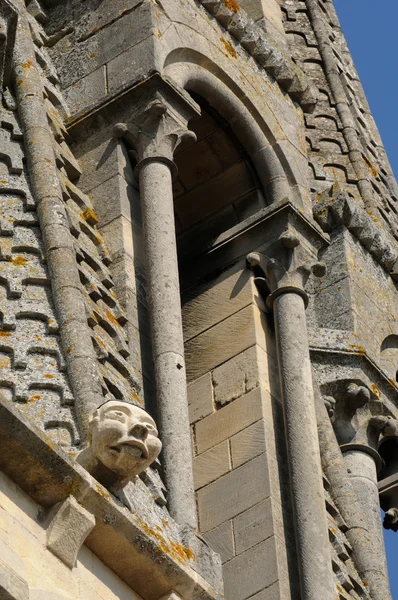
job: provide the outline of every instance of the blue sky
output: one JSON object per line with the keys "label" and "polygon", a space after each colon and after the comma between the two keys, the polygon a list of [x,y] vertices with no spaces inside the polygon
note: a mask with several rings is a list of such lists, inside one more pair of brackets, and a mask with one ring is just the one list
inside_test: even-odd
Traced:
{"label": "blue sky", "polygon": [[[398,18],[398,0],[381,0],[376,4],[371,0],[335,0],[335,5],[361,80],[391,164],[397,178],[398,175],[398,67],[398,32],[397,28]],[[398,533],[385,532],[385,538],[393,600],[398,600]]]}

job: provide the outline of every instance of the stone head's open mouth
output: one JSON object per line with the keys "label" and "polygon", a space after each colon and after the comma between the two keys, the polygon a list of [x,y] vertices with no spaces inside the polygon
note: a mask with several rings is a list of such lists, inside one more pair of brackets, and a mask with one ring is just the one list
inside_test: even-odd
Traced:
{"label": "stone head's open mouth", "polygon": [[122,451],[136,458],[142,458],[147,459],[148,455],[145,445],[138,441],[130,441],[128,442],[124,442],[114,446],[110,446],[110,449],[114,454],[119,455],[123,452]]}

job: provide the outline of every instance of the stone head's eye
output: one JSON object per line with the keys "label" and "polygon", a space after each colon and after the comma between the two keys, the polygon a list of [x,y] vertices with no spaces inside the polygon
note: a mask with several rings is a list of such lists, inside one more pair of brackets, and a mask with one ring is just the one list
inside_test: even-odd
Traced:
{"label": "stone head's eye", "polygon": [[126,416],[124,412],[115,410],[113,410],[108,412],[108,416],[111,418],[114,418],[120,420],[125,420]]}

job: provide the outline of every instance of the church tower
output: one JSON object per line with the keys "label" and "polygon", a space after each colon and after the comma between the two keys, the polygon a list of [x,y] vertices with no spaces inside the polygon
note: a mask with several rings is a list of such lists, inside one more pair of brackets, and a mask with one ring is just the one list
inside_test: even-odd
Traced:
{"label": "church tower", "polygon": [[0,0],[0,599],[23,600],[391,600],[382,530],[381,506],[386,529],[398,528],[398,189],[331,0]]}

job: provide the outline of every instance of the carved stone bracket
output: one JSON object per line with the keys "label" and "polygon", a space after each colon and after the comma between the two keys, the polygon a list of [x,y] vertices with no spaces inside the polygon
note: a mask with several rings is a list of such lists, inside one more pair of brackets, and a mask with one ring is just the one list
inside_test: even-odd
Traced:
{"label": "carved stone bracket", "polygon": [[[136,115],[131,123],[117,123],[114,128],[114,135],[125,140],[132,147],[132,152],[137,162],[135,173],[137,181],[140,169],[147,163],[154,160],[166,163],[170,169],[174,179],[177,175],[177,168],[173,160],[174,152],[181,143],[189,141],[197,141],[194,133],[188,130],[188,121],[200,115],[200,109],[187,93],[182,90],[178,90],[178,97],[174,87],[164,89],[156,90],[144,103],[138,115]],[[170,88],[174,93],[170,95]]]}
{"label": "carved stone bracket", "polygon": [[318,261],[314,252],[305,243],[293,229],[288,228],[279,238],[279,246],[278,259],[256,252],[250,253],[247,257],[247,265],[254,271],[259,268],[263,273],[269,288],[269,294],[266,301],[268,308],[272,308],[275,298],[285,293],[295,293],[303,297],[305,305],[308,306],[308,297],[305,291],[305,285],[311,273],[318,277],[322,277],[325,273],[326,268],[324,264]]}
{"label": "carved stone bracket", "polygon": [[11,0],[2,0],[0,4],[0,88],[7,87],[9,82],[12,59],[12,54],[14,46],[18,16],[17,8]]}
{"label": "carved stone bracket", "polygon": [[73,496],[69,496],[66,500],[54,506],[51,510],[49,516],[49,525],[47,529],[47,547],[71,569],[74,567],[78,553],[85,540],[95,526],[95,517],[91,513],[81,506]]}

